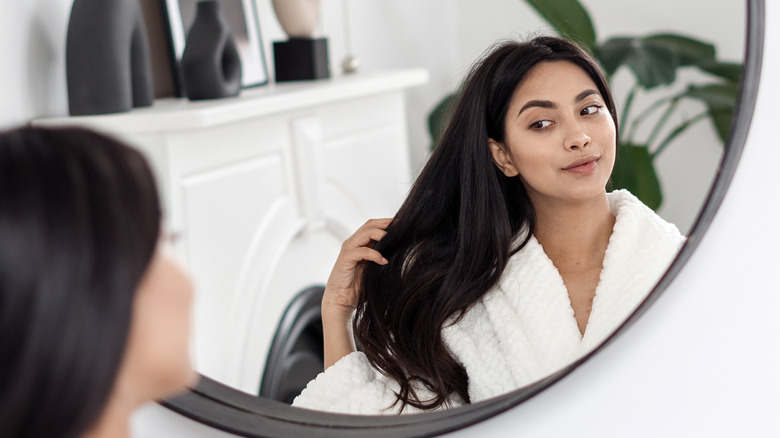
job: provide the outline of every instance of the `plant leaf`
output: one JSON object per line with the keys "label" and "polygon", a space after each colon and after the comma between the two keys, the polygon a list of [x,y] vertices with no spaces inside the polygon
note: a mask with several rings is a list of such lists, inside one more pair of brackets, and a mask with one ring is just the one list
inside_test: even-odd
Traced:
{"label": "plant leaf", "polygon": [[697,63],[696,66],[702,70],[714,75],[725,79],[729,81],[737,83],[740,81],[743,69],[743,65],[740,63],[731,63],[710,60]]}
{"label": "plant leaf", "polygon": [[714,61],[716,52],[715,45],[692,38],[676,34],[667,34],[656,34],[648,36],[642,39],[644,45],[648,46],[665,48],[673,52],[678,56],[680,66],[695,65],[707,61]]}
{"label": "plant leaf", "polygon": [[624,143],[618,146],[618,152],[610,183],[614,189],[624,188],[628,190],[654,211],[659,208],[663,198],[660,184],[647,146]]}
{"label": "plant leaf", "polygon": [[703,101],[709,108],[724,109],[733,108],[737,99],[738,89],[738,84],[734,83],[712,83],[703,85],[689,85],[686,95]]}
{"label": "plant leaf", "polygon": [[719,138],[725,143],[731,128],[738,92],[738,83],[734,82],[728,82],[726,83],[713,83],[702,85],[690,85],[685,94],[689,97],[700,100],[707,106],[709,114]]}
{"label": "plant leaf", "polygon": [[428,127],[432,142],[430,148],[432,150],[437,146],[449,120],[453,108],[456,103],[459,96],[459,92],[453,92],[452,94],[446,95],[430,113],[428,117]]}
{"label": "plant leaf", "polygon": [[730,131],[734,116],[734,112],[733,108],[728,108],[718,109],[710,108],[709,113],[714,126],[719,137],[725,146]]}
{"label": "plant leaf", "polygon": [[683,95],[700,100],[706,105],[711,119],[720,140],[725,144],[731,130],[731,123],[734,116],[734,110],[739,92],[739,84],[735,82],[720,83],[700,85],[690,85]]}
{"label": "plant leaf", "polygon": [[581,43],[592,51],[596,51],[596,33],[591,19],[587,11],[581,3],[577,0],[526,0],[526,2],[536,10],[560,35]]}
{"label": "plant leaf", "polygon": [[598,52],[599,60],[604,68],[606,74],[612,76],[617,69],[623,64],[625,59],[633,49],[632,44],[633,38],[627,37],[616,37],[610,39],[599,47]]}
{"label": "plant leaf", "polygon": [[639,84],[646,89],[650,89],[660,85],[667,85],[673,83],[676,77],[676,70],[679,66],[679,58],[676,53],[662,45],[647,44],[643,39],[637,38],[617,37],[609,40],[600,47],[598,53],[607,74],[611,75],[622,65],[626,65],[633,73]]}

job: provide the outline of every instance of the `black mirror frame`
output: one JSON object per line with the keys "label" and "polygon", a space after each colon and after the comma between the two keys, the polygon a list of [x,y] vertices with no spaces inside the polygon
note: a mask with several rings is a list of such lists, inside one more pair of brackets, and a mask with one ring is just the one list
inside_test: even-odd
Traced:
{"label": "black mirror frame", "polygon": [[193,420],[223,431],[246,437],[273,437],[306,436],[357,437],[369,436],[385,437],[438,435],[460,429],[487,419],[512,408],[539,393],[566,376],[620,335],[640,317],[667,288],[698,246],[720,205],[730,184],[740,159],[750,126],[756,101],[762,63],[765,19],[764,0],[747,0],[747,25],[745,49],[745,63],[735,115],[717,176],[687,241],[663,277],[641,305],[611,336],[590,353],[550,377],[502,396],[478,403],[449,410],[420,415],[394,416],[353,416],[295,409],[279,402],[250,395],[228,387],[206,377],[192,390],[178,397],[160,403],[166,407]]}

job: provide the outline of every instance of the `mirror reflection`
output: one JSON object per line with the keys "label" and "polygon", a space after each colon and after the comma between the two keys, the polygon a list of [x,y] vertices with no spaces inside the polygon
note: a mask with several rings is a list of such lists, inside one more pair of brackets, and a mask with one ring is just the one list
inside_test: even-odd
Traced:
{"label": "mirror reflection", "polygon": [[[267,85],[243,91],[240,98],[193,104],[177,99],[158,100],[153,108],[77,121],[108,131],[139,147],[149,158],[161,189],[167,227],[181,236],[175,250],[191,271],[195,286],[193,347],[195,368],[203,374],[240,390],[290,403],[324,366],[345,356],[369,377],[377,368],[396,378],[376,381],[392,392],[404,392],[407,409],[438,407],[477,400],[522,386],[551,372],[598,344],[651,288],[694,221],[714,177],[729,128],[743,51],[745,14],[742,2],[672,2],[618,3],[602,0],[565,1],[567,15],[558,15],[546,1],[521,0],[398,2],[330,0],[322,2],[320,26],[314,37],[328,37],[332,80]],[[468,68],[499,40],[523,41],[560,32],[572,35],[595,55],[595,73],[570,60],[547,60],[530,65],[501,89],[502,105],[486,105],[493,113],[480,131],[467,111],[454,110],[458,98],[496,99],[484,90],[465,93]],[[340,331],[349,328],[346,309],[356,305],[360,317],[355,332],[362,355],[352,352],[350,342],[332,355],[324,348],[320,306],[333,268],[352,279],[356,259],[344,260],[352,250],[382,256],[363,263],[367,278],[356,302],[352,291],[344,296]],[[620,246],[623,208],[640,216],[631,232],[659,227],[670,235],[662,249],[634,243],[659,257],[611,256],[613,244]],[[273,73],[273,41],[286,39],[269,0],[256,0],[266,64]],[[498,348],[503,362],[538,355],[535,362],[482,375],[471,371],[481,352],[478,348]],[[485,187],[489,178],[524,195],[525,205],[500,188],[501,199]],[[359,58],[363,67],[354,75],[341,74],[340,62],[349,56]],[[365,222],[395,216],[406,199],[405,216],[387,229],[391,240],[383,240],[387,222]],[[519,321],[533,321],[523,342],[509,342]],[[495,300],[512,290],[530,290],[544,297],[509,295],[493,316]],[[466,141],[483,147],[456,161]],[[497,224],[475,226],[463,221],[482,215]],[[305,406],[324,409],[324,400],[313,392]],[[451,117],[464,122],[440,139]],[[564,181],[591,180],[580,193]],[[436,157],[454,159],[453,166],[434,165]],[[527,288],[518,283],[539,278],[546,283]],[[375,403],[384,407],[396,401],[393,395]],[[583,196],[596,202],[573,206]],[[452,197],[470,194],[470,204]],[[643,271],[641,282],[627,278]],[[408,198],[412,181],[421,181]],[[471,323],[485,331],[465,330]],[[531,266],[544,274],[525,273]]]}
{"label": "mirror reflection", "polygon": [[[560,84],[577,84],[575,72],[564,74],[559,65],[540,76],[559,79],[545,91],[544,82],[524,78],[509,88],[512,98],[507,105],[551,114],[516,111],[533,119],[537,129],[563,129],[564,102],[580,102],[575,98],[590,89],[615,88],[617,107],[601,92],[596,107],[579,109],[585,112],[616,109],[613,127],[621,125],[619,137],[611,139],[618,157],[614,174],[610,164],[603,182],[595,184],[603,190],[611,174],[610,189],[625,188],[642,201],[630,220],[622,221],[616,205],[633,205],[634,197],[622,192],[599,194],[602,215],[555,209],[547,191],[533,188],[543,165],[520,146],[536,140],[517,135],[514,149],[509,140],[488,138],[493,164],[505,178],[518,178],[529,198],[535,221],[532,233],[522,233],[519,226],[500,241],[517,245],[495,257],[482,246],[450,248],[441,242],[457,241],[464,229],[481,237],[480,227],[451,212],[444,214],[449,194],[459,191],[457,183],[445,184],[444,171],[427,170],[439,178],[420,176],[418,193],[412,191],[391,229],[392,243],[379,242],[370,254],[363,289],[333,293],[338,283],[326,290],[324,303],[341,302],[343,309],[325,306],[325,366],[347,358],[319,378],[295,404],[301,407],[355,413],[387,413],[389,405],[407,412],[485,399],[526,385],[561,368],[600,343],[633,310],[665,270],[683,239],[681,233],[690,227],[719,160],[732,115],[739,76],[743,28],[738,28],[723,47],[709,34],[657,20],[642,34],[635,30],[607,36],[594,26],[600,21],[598,4],[583,13],[593,15],[591,35],[581,22],[559,23],[547,18],[552,29],[577,34],[579,41],[597,56],[596,64],[607,73],[610,85],[582,84],[582,90],[564,90]],[[360,229],[347,241],[332,275],[351,281],[356,255],[373,236],[383,236],[387,222],[374,222]],[[467,84],[449,100],[446,96],[430,114],[433,141],[438,133],[435,117],[463,97]],[[683,168],[686,179],[701,171],[695,184],[685,184],[687,190],[679,190],[669,169]],[[363,353],[350,353],[351,307],[358,307],[355,337]],[[550,271],[530,273],[514,265],[515,258],[532,267],[541,259]],[[621,233],[622,224],[632,222],[634,237],[648,238],[654,229],[662,233],[643,243]],[[452,200],[473,216],[490,204]],[[556,15],[552,12],[530,2],[526,6],[539,20]],[[598,160],[575,164],[579,172],[592,163],[602,164],[603,153],[594,153]],[[451,156],[439,150],[424,161],[432,170],[437,156]],[[507,294],[506,280],[529,296]],[[366,376],[354,389],[343,383],[356,376]],[[534,28],[514,28],[507,34],[513,38]],[[459,145],[477,133],[458,131]],[[479,264],[466,254],[491,254]],[[728,14],[741,18],[741,5],[735,4]],[[515,253],[503,270],[498,261]],[[410,310],[440,308],[441,314]],[[475,191],[489,199],[488,190],[478,186]],[[435,295],[447,283],[446,299]],[[449,187],[452,191],[437,192],[437,183]],[[623,245],[629,255],[615,255]],[[501,328],[480,332],[487,324]],[[452,226],[452,235],[437,231]],[[648,212],[642,204],[651,207],[660,217]],[[525,260],[536,249],[537,259]],[[544,294],[533,299],[529,290]],[[437,261],[450,268],[437,270]],[[441,208],[424,211],[432,203]],[[507,341],[519,337],[527,343]],[[562,218],[580,219],[567,224]],[[620,11],[603,11],[607,17]],[[472,119],[461,115],[462,124]],[[670,155],[675,165],[665,164]],[[635,248],[649,249],[641,255]],[[558,99],[545,97],[558,92]],[[689,148],[685,154],[675,148]],[[383,259],[385,250],[393,255]],[[577,256],[577,247],[586,249]]]}
{"label": "mirror reflection", "polygon": [[[359,316],[369,308],[380,315],[374,320],[366,321],[358,318],[356,337],[366,356],[357,353],[346,358],[344,363],[319,378],[295,404],[302,407],[357,413],[380,413],[396,400],[395,394],[402,394],[400,406],[406,412],[421,408],[428,408],[494,396],[530,383],[555,371],[595,346],[614,329],[646,294],[671,260],[682,239],[674,228],[668,228],[667,248],[653,248],[659,251],[655,257],[631,252],[637,258],[632,262],[630,257],[614,257],[625,265],[617,272],[646,273],[647,277],[642,281],[610,276],[610,258],[604,256],[608,241],[621,248],[620,219],[601,244],[587,245],[592,252],[582,260],[598,261],[591,271],[591,295],[576,296],[576,291],[586,289],[577,281],[586,277],[584,266],[574,263],[580,270],[574,278],[568,278],[563,260],[556,260],[556,255],[573,256],[576,238],[565,239],[566,232],[549,232],[570,245],[553,249],[555,244],[542,242],[546,217],[568,217],[563,213],[547,214],[535,211],[540,220],[530,239],[542,249],[540,258],[553,268],[547,273],[559,283],[542,288],[548,300],[556,288],[565,299],[559,301],[562,318],[557,321],[551,303],[539,321],[534,321],[534,311],[545,301],[526,297],[522,305],[510,298],[503,302],[515,311],[498,317],[480,300],[481,310],[471,302],[465,306],[472,310],[461,321],[444,331],[436,345],[436,329],[428,327],[418,330],[429,334],[423,341],[416,337],[413,344],[401,346],[393,341],[403,335],[404,328],[393,331],[387,327],[402,321],[419,329],[412,316],[392,312],[399,302],[383,297],[393,292],[403,296],[399,272],[393,277],[374,273],[373,288],[362,289],[363,302],[347,301],[357,305]],[[720,36],[712,29],[696,29],[660,19],[643,24],[647,32],[637,33],[637,26],[625,26],[625,30],[605,35],[594,24],[611,22],[600,15],[618,14],[622,12],[586,4],[588,14],[593,14],[593,35],[579,38],[598,58],[598,63],[606,71],[617,98],[620,129],[617,167],[612,176],[610,188],[626,188],[664,218],[659,224],[668,221],[684,232],[690,227],[712,179],[721,154],[721,147],[728,133],[739,76],[743,28],[738,26],[732,36]],[[467,373],[467,385],[454,379],[432,383],[429,377],[443,371],[439,369],[419,371],[409,376],[416,363],[409,364],[393,354],[399,351],[413,352],[409,357],[420,353],[429,338],[431,347],[439,355],[430,354],[429,361],[451,361],[450,374]],[[518,342],[507,344],[513,321],[541,337],[537,341],[526,333],[523,339],[532,338],[524,345]],[[409,272],[414,270],[416,257],[429,260],[412,250],[405,253],[397,247],[404,245],[404,237],[389,243],[391,250],[406,254]],[[494,162],[503,158],[514,165],[505,142],[495,142]],[[349,374],[368,376],[354,392],[343,383]],[[464,330],[460,326],[484,326],[488,321],[499,326],[503,330],[483,332]],[[554,323],[573,319],[577,323],[568,325],[570,337],[559,335]],[[360,231],[352,238],[361,241],[368,239],[365,233],[376,233],[386,224],[382,223]],[[743,23],[741,5],[736,2],[727,13]],[[620,305],[609,305],[609,282],[615,280],[615,298]],[[535,27],[511,28],[507,35],[513,37]],[[548,22],[555,29],[571,32],[586,32],[581,29],[561,29],[565,24]],[[511,363],[522,366],[503,366],[504,375],[494,369],[513,356]],[[434,120],[437,110],[446,108],[446,96],[431,113]],[[331,348],[325,345],[325,365],[331,365],[335,360],[327,356]],[[483,376],[484,384],[481,388],[477,382],[480,370],[491,370]],[[540,6],[536,18],[553,15]],[[349,318],[340,321],[336,319],[335,326],[343,328],[349,324]],[[636,242],[626,247],[646,248],[653,246]],[[499,346],[490,351],[488,339],[494,339]],[[417,305],[431,305],[428,301],[407,300]],[[406,235],[406,245],[421,244]],[[587,224],[599,221],[583,220],[589,215],[575,215]],[[583,224],[568,226],[584,233]],[[414,194],[406,201],[412,205],[423,202],[414,200]],[[388,284],[398,286],[392,292],[382,287]],[[639,228],[649,232],[653,225],[645,224]],[[373,309],[368,297],[379,300]],[[500,290],[504,277],[493,284]],[[490,272],[490,261],[480,271]],[[404,367],[393,369],[396,362],[404,363]],[[347,335],[341,334],[342,344],[347,343]],[[527,183],[519,169],[511,169],[518,174]],[[545,347],[533,349],[534,341]],[[336,349],[335,358],[340,358],[343,354]],[[558,83],[572,83],[570,77]],[[435,139],[437,132],[435,126],[431,131]],[[533,289],[515,285],[518,290]],[[381,242],[376,249],[380,252],[384,246]],[[533,281],[544,276],[529,276]],[[488,365],[479,363],[489,357]],[[372,374],[380,369],[382,377]],[[459,274],[468,270],[461,265]],[[543,119],[540,126],[551,123]],[[463,282],[469,283],[464,277],[457,277]],[[451,353],[448,359],[441,351]],[[663,237],[652,242],[665,242]],[[554,99],[533,99],[554,102]],[[379,388],[373,392],[365,388]],[[568,350],[562,346],[568,342]]]}
{"label": "mirror reflection", "polygon": [[[594,58],[575,44],[559,37],[539,37],[526,42],[504,42],[492,48],[467,76],[447,127],[402,207],[393,219],[369,221],[345,242],[325,290],[322,303],[325,371],[295,399],[294,406],[370,415],[389,411],[397,400],[397,412],[418,412],[483,400],[517,389],[549,375],[596,347],[634,310],[667,268],[684,239],[675,226],[663,220],[627,190],[605,191],[614,167],[617,148],[617,112],[605,75]],[[351,344],[354,308],[354,336],[360,353]]]}

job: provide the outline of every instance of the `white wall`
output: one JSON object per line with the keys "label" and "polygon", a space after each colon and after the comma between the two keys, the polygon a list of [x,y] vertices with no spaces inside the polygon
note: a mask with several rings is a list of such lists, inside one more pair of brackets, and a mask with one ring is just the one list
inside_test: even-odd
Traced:
{"label": "white wall", "polygon": [[[346,53],[344,6],[346,1],[352,50],[363,62],[363,71],[410,67],[426,67],[432,75],[430,83],[409,93],[407,101],[413,170],[424,161],[430,142],[427,132],[427,114],[444,94],[454,89],[471,62],[498,38],[527,36],[547,29],[536,14],[522,0],[428,0],[424,2],[409,0],[322,0],[322,21],[317,33],[328,37],[333,75],[341,73],[340,63]],[[13,2],[4,0],[0,8],[0,127],[24,122],[32,118],[67,114],[64,66],[64,43],[71,0],[30,0]],[[744,29],[744,5],[738,0],[717,3],[717,8],[708,0],[681,2],[677,0],[657,0],[645,3],[604,0],[582,0],[594,18],[600,41],[619,33],[635,35],[666,30],[685,33],[715,42],[721,59],[741,61]],[[692,222],[719,161],[720,146],[707,121],[691,129],[658,158],[666,199],[660,213],[686,231]],[[270,0],[256,0],[269,74],[273,77],[271,41],[284,39],[284,34],[274,16]],[[615,89],[616,100],[621,107],[626,91],[628,74],[617,74]],[[689,20],[703,8],[707,8],[707,19]],[[688,114],[696,114],[700,109],[694,105],[684,108]]]}
{"label": "white wall", "polygon": [[22,123],[34,117],[67,114],[67,103],[65,90],[64,59],[64,43],[69,12],[72,0],[37,0],[17,1],[3,0],[0,4],[0,127]]}

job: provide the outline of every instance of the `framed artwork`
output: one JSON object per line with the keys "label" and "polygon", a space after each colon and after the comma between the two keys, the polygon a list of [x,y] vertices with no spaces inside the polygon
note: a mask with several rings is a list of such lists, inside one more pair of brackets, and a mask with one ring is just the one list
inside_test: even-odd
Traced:
{"label": "framed artwork", "polygon": [[[263,53],[261,36],[255,8],[254,0],[218,0],[230,27],[241,59],[242,67],[242,87],[245,88],[262,85],[268,83],[268,75]],[[194,21],[198,0],[160,0],[163,10],[163,18],[167,23],[169,52],[172,59],[175,94],[179,97],[185,96],[180,65],[180,60],[184,51],[187,33]]]}

